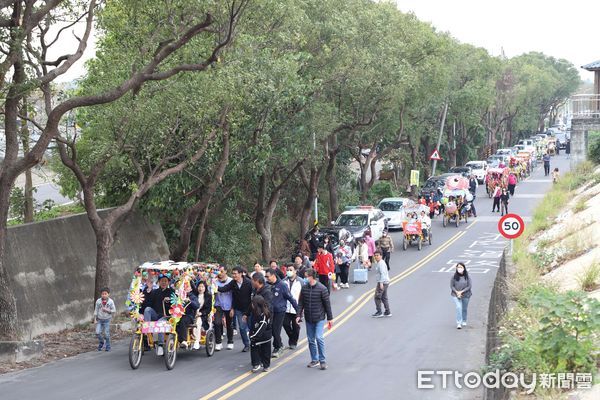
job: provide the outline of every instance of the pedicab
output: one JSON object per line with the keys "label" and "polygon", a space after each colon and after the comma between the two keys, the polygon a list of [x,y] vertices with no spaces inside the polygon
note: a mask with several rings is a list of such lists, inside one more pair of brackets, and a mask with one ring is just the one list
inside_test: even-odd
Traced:
{"label": "pedicab", "polygon": [[487,172],[486,179],[487,183],[486,184],[486,191],[489,197],[491,198],[494,191],[495,187],[501,184],[507,182],[503,182],[507,179],[510,169],[508,168],[489,168]]}
{"label": "pedicab", "polygon": [[548,137],[547,147],[547,151],[550,156],[554,156],[556,153],[556,138],[554,137],[550,137],[549,139]]}
{"label": "pedicab", "polygon": [[443,226],[446,227],[449,222],[455,222],[456,226],[458,227],[460,220],[464,219],[467,223],[467,212],[471,207],[465,199],[470,196],[472,200],[472,196],[468,190],[469,186],[469,182],[468,179],[459,175],[447,177],[444,189],[444,197],[448,199],[447,203],[445,206],[443,218]]}
{"label": "pedicab", "polygon": [[[185,313],[185,309],[189,303],[188,294],[195,279],[202,278],[212,290],[214,305],[214,282],[219,265],[213,264],[192,264],[184,262],[177,263],[169,261],[154,263],[145,263],[136,269],[131,283],[126,305],[135,326],[129,347],[129,362],[132,369],[137,369],[140,365],[144,354],[150,350],[158,351],[158,343],[154,337],[155,333],[164,335],[164,357],[166,369],[170,370],[174,368],[178,350],[198,350],[203,347],[208,357],[214,354],[216,339],[212,323],[214,312],[214,307],[208,317],[209,329],[202,329],[201,319],[197,314],[195,322],[188,327],[185,340],[179,340],[176,330],[176,326]],[[175,289],[167,306],[163,304],[163,315],[168,316],[157,321],[145,321],[140,309],[144,300],[144,293],[142,289],[142,284],[145,279],[149,284],[154,284],[154,278],[160,275],[166,275],[170,280],[170,287]],[[195,343],[192,347],[182,347],[180,342]]]}
{"label": "pedicab", "polygon": [[429,207],[422,204],[415,205],[411,204],[409,208],[405,208],[405,213],[406,219],[402,222],[403,232],[403,250],[407,250],[408,246],[413,244],[413,242],[417,244],[418,250],[421,250],[423,243],[427,241],[431,246],[432,240],[431,227],[427,230],[427,234],[425,237],[423,230],[422,223],[418,218],[422,210],[427,214],[429,211]]}

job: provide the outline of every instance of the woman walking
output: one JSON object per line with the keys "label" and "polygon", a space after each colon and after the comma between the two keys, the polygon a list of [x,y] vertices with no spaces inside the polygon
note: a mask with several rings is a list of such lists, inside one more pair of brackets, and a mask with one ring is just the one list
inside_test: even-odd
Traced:
{"label": "woman walking", "polygon": [[502,188],[502,193],[500,197],[501,205],[501,216],[508,214],[508,208],[509,200],[510,196],[506,188]]}
{"label": "woman walking", "polygon": [[452,277],[450,283],[451,291],[451,295],[456,307],[456,319],[457,329],[460,329],[467,326],[467,311],[468,305],[471,295],[471,290],[472,284],[464,263],[458,262],[455,267],[455,273]]}

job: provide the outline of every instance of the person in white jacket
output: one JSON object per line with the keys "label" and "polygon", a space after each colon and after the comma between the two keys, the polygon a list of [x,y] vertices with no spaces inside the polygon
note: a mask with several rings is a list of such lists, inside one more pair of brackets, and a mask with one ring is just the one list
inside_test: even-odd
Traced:
{"label": "person in white jacket", "polygon": [[[289,301],[287,303],[285,317],[284,315],[283,327],[288,337],[289,349],[295,349],[297,346],[300,330],[300,326],[296,319],[297,312]],[[284,281],[288,286],[292,296],[298,303],[303,283],[302,279],[297,274],[296,265],[292,264],[287,266],[286,277]]]}
{"label": "person in white jacket", "polygon": [[351,260],[357,260],[357,268],[362,269],[371,268],[370,263],[368,252],[368,246],[364,240],[365,239],[359,238],[361,239],[357,239],[357,244],[355,248],[354,253]]}

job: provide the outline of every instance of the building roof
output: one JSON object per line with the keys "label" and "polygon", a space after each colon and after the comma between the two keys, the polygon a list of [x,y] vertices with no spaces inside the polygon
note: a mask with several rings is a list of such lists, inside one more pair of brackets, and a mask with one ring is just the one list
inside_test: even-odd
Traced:
{"label": "building roof", "polygon": [[587,70],[590,71],[600,70],[600,60],[598,60],[596,61],[582,66],[582,68]]}

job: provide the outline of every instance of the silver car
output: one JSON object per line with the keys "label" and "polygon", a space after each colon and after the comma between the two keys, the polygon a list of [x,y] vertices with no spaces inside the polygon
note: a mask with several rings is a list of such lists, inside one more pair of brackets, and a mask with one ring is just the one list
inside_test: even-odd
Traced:
{"label": "silver car", "polygon": [[387,220],[387,225],[388,229],[402,229],[402,222],[404,219],[404,206],[408,200],[407,198],[385,198],[381,200],[377,207],[382,211],[384,215]]}

